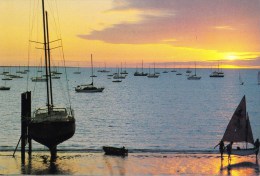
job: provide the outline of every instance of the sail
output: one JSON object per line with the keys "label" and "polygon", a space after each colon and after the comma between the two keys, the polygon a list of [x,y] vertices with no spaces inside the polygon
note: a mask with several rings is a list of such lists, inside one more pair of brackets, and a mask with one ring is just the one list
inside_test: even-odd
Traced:
{"label": "sail", "polygon": [[253,144],[254,142],[252,131],[249,119],[247,116],[246,109],[246,101],[245,96],[244,96],[235,111],[227,127],[222,139],[223,141],[234,142],[248,142]]}

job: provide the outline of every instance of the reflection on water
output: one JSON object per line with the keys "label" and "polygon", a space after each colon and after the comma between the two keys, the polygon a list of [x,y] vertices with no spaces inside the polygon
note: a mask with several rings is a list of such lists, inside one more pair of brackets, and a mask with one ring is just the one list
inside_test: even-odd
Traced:
{"label": "reflection on water", "polygon": [[221,173],[223,173],[223,171],[227,171],[227,174],[230,175],[255,175],[260,173],[259,170],[259,166],[257,157],[254,162],[252,161],[254,157],[252,156],[248,157],[246,156],[240,157],[236,157],[232,156],[231,159],[231,161],[225,161],[221,160],[220,174]]}
{"label": "reflection on water", "polygon": [[255,156],[247,157],[232,157],[231,163],[229,165],[227,155],[224,155],[224,159],[222,161],[219,154],[183,153],[131,153],[126,157],[108,156],[101,153],[87,153],[59,152],[56,160],[52,162],[48,152],[34,152],[31,157],[26,156],[24,164],[21,163],[21,158],[18,153],[15,159],[11,155],[2,155],[3,151],[0,155],[0,174],[15,174],[52,175],[60,174],[61,175],[187,175],[185,174],[194,175],[260,175],[258,161]]}
{"label": "reflection on water", "polygon": [[[50,158],[50,156],[46,154],[42,155],[41,154],[39,155],[33,155],[26,158],[25,162],[21,161],[21,173],[24,174],[42,175],[49,174],[55,174],[70,175],[72,174],[69,168],[70,167],[65,166],[63,162],[64,158],[62,157],[58,157],[54,160]],[[69,159],[69,158],[70,157],[66,158]]]}

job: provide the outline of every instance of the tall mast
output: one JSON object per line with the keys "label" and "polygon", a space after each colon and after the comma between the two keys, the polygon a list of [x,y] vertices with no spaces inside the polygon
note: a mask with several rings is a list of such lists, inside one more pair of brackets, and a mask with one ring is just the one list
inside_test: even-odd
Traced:
{"label": "tall mast", "polygon": [[48,65],[47,50],[46,35],[46,30],[45,23],[46,25],[45,18],[45,11],[44,0],[42,0],[42,8],[43,24],[43,31],[44,45],[44,49],[45,61],[45,65],[46,79],[47,95],[47,100],[48,114],[50,111],[49,94],[49,83],[48,78],[49,80],[48,75],[48,67],[47,69]]}
{"label": "tall mast", "polygon": [[142,74],[143,72],[143,59],[142,61]]}
{"label": "tall mast", "polygon": [[49,76],[49,80],[50,86],[49,84],[50,88],[50,92],[51,104],[49,105],[53,106],[53,98],[52,89],[52,85],[51,70],[51,63],[50,59],[51,61],[50,52],[50,48],[49,44],[50,46],[49,37],[48,22],[48,14],[46,10],[45,14],[46,12],[46,29],[47,39],[46,37],[47,41],[47,49],[48,53],[47,51],[48,55],[48,71],[49,75],[46,76]]}
{"label": "tall mast", "polygon": [[92,72],[92,77],[91,75],[92,79],[92,83],[91,83],[93,86],[93,67],[92,54],[91,55],[91,66],[92,70],[91,68]]}
{"label": "tall mast", "polygon": [[195,63],[195,77],[196,75],[196,61]]}

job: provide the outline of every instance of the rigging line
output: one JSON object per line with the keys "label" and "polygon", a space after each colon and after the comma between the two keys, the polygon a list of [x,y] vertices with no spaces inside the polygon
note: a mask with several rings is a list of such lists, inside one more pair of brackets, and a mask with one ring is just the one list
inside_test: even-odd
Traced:
{"label": "rigging line", "polygon": [[[57,24],[55,18],[56,20],[55,16],[55,12],[53,8],[53,4],[52,6],[51,4],[48,0],[47,3],[48,1],[48,5],[50,9],[50,12],[52,13],[50,13],[53,19],[54,25],[55,30],[56,28],[55,33],[56,31],[56,37],[59,38],[59,34]],[[58,17],[58,13],[56,13],[57,15]]]}
{"label": "rigging line", "polygon": [[69,87],[68,78],[67,71],[65,63],[65,59],[63,45],[62,41],[61,39],[61,44],[62,48],[61,46],[62,54],[63,62],[64,66],[63,64],[65,71],[66,85],[67,85],[68,99],[69,100],[68,103],[69,101],[70,111],[72,109],[71,104],[71,97],[69,91]]}
{"label": "rigging line", "polygon": [[[55,9],[57,13],[57,21],[58,25],[56,25],[57,27],[58,33],[60,36],[57,36],[61,38],[61,32],[60,22],[59,11],[57,3],[57,0],[55,0],[55,3],[56,7],[55,5],[56,9]],[[56,21],[55,20],[55,22],[56,22]]]}

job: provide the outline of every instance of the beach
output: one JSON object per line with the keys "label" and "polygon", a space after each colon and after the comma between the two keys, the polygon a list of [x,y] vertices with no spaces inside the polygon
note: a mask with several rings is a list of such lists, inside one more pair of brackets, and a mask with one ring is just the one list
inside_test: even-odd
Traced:
{"label": "beach", "polygon": [[211,153],[152,153],[129,153],[129,155],[125,157],[104,155],[102,152],[93,153],[77,152],[59,152],[56,161],[51,161],[50,156],[48,152],[33,152],[31,158],[26,154],[25,164],[21,164],[21,157],[19,152],[12,158],[12,152],[0,152],[0,174],[24,174],[43,175],[50,174],[73,175],[259,175],[259,165],[254,155],[247,157],[240,157],[232,156],[231,164],[228,164],[228,159],[226,155],[224,155],[224,160],[221,160],[219,154]]}

